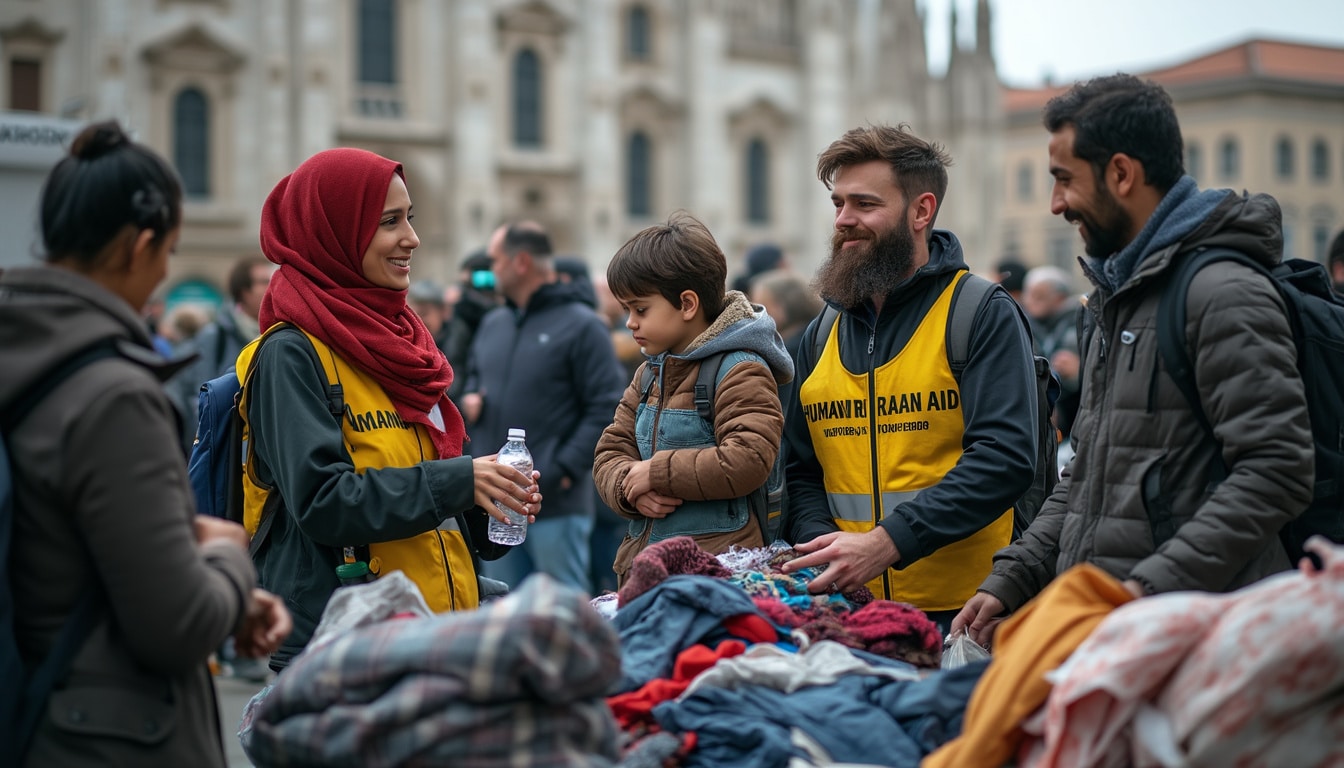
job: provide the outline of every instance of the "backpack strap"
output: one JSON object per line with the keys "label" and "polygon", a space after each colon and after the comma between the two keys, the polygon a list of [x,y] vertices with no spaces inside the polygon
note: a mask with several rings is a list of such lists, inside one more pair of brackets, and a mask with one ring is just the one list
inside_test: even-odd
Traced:
{"label": "backpack strap", "polygon": [[970,340],[975,318],[996,284],[969,272],[965,272],[958,279],[952,298],[946,329],[946,342],[949,365],[954,377],[958,382],[968,363]]}
{"label": "backpack strap", "polygon": [[727,352],[718,352],[701,360],[697,373],[696,382],[694,386],[694,398],[697,414],[712,426],[714,422],[714,400],[720,375],[720,370]]}
{"label": "backpack strap", "polygon": [[0,430],[7,434],[19,425],[32,411],[36,405],[69,377],[87,365],[104,358],[120,356],[114,339],[108,338],[73,353],[42,374],[15,398],[0,418]]}
{"label": "backpack strap", "polygon": [[654,379],[651,363],[647,361],[640,365],[638,374],[640,397],[640,404],[646,403],[649,396]]}
{"label": "backpack strap", "polygon": [[1157,338],[1160,357],[1169,375],[1190,406],[1194,416],[1209,437],[1214,438],[1212,426],[1203,410],[1196,383],[1192,362],[1186,350],[1186,327],[1188,291],[1196,273],[1212,262],[1230,260],[1243,264],[1259,272],[1268,274],[1265,268],[1243,253],[1227,249],[1205,249],[1195,251],[1183,259],[1163,289],[1159,302],[1157,321]]}
{"label": "backpack strap", "polygon": [[816,331],[813,337],[813,366],[818,361],[829,337],[832,328],[836,323],[840,313],[835,307],[826,302],[821,313],[818,317]]}
{"label": "backpack strap", "polygon": [[[326,398],[329,412],[339,425],[344,413],[343,386],[338,382],[331,382],[317,353],[306,335],[300,329],[287,323],[282,323],[268,330],[260,339],[250,361],[246,378],[250,379],[251,374],[256,365],[262,346],[271,338],[282,331],[292,328],[304,341],[304,348],[322,380],[327,382]],[[254,558],[263,546],[274,523],[274,508],[277,504],[273,502],[264,505],[258,527],[249,544],[249,554]],[[229,463],[229,486],[231,494],[235,492],[239,498],[230,500],[230,517],[235,513],[233,505],[237,505],[237,519],[241,520],[243,515],[242,476],[247,458],[242,461]],[[236,413],[231,420],[230,446],[237,446],[239,456],[243,456],[241,413]],[[241,391],[238,399],[241,406]]]}
{"label": "backpack strap", "polygon": [[[70,663],[96,626],[102,599],[94,574],[90,572],[78,599],[60,629],[50,650],[42,661],[22,683],[23,691],[15,717],[13,734],[16,741],[8,746],[8,755],[23,756],[45,708],[45,703],[51,691],[67,672]],[[0,419],[0,432],[7,436],[32,412],[37,404],[71,376],[89,364],[105,358],[121,356],[113,339],[104,339],[71,355],[40,376],[13,401]],[[13,486],[0,490],[4,506],[6,550],[12,545]],[[16,465],[11,462],[4,439],[0,439],[0,459],[6,471],[13,472]],[[21,685],[19,680],[7,680],[6,685]]]}

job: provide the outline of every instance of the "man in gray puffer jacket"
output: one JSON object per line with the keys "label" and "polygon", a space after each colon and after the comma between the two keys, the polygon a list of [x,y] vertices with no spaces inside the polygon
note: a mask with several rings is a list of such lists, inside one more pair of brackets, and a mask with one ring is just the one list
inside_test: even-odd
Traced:
{"label": "man in gray puffer jacket", "polygon": [[[1039,593],[1052,578],[1076,564],[1090,562],[1120,580],[1136,596],[1182,590],[1230,591],[1291,566],[1276,534],[1307,507],[1312,495],[1314,457],[1306,403],[1285,306],[1266,276],[1231,261],[1216,262],[1198,272],[1189,288],[1185,334],[1201,403],[1221,448],[1208,440],[1185,398],[1158,358],[1157,309],[1164,285],[1181,261],[1205,246],[1235,249],[1272,267],[1282,255],[1281,212],[1272,197],[1200,189],[1183,171],[1181,134],[1170,98],[1161,87],[1124,74],[1081,83],[1047,103],[1043,120],[1050,133],[1051,211],[1078,225],[1089,258],[1079,260],[1095,287],[1086,304],[1096,328],[1085,348],[1081,402],[1073,433],[1078,450],[1058,485],[1022,538],[995,554],[992,572],[951,625],[954,634],[964,627],[980,644],[988,644],[999,621]],[[1221,462],[1227,469],[1226,479],[1210,488],[1211,471]]]}

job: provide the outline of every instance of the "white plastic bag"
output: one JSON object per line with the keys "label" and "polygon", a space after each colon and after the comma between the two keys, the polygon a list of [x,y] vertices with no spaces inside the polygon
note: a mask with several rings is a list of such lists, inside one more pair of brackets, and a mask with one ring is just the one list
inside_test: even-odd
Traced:
{"label": "white plastic bag", "polygon": [[989,651],[972,640],[968,634],[962,633],[954,637],[950,635],[945,639],[945,644],[941,662],[941,669],[955,669],[977,661],[990,658],[991,655]]}

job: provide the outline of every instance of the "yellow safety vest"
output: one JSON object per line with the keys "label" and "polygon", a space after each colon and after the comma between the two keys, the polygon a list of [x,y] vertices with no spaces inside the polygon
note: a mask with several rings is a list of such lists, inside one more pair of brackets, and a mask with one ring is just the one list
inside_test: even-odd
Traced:
{"label": "yellow safety vest", "polygon": [[[305,332],[322,362],[328,382],[337,381],[342,385],[346,407],[341,430],[356,473],[387,467],[410,467],[428,458],[437,458],[437,452],[425,426],[402,422],[393,403],[374,378],[347,363],[319,339]],[[479,605],[478,584],[470,551],[454,517],[449,519],[439,528],[406,539],[369,544],[369,568],[375,575],[400,570],[418,586],[430,608],[436,612],[476,609]],[[261,485],[254,474],[254,458],[249,451],[244,478],[244,525],[250,536],[258,529],[263,506],[271,490]],[[246,346],[238,357],[236,370],[250,372],[250,364],[260,339]],[[246,407],[248,390],[244,381],[241,405],[247,437]]]}
{"label": "yellow safety vest", "polygon": [[[964,426],[959,388],[948,362],[945,337],[951,299],[957,282],[955,278],[937,299],[901,352],[871,372],[850,373],[841,362],[838,337],[840,323],[834,323],[814,369],[800,387],[799,396],[815,452],[822,467],[829,506],[841,531],[866,532],[876,527],[888,510],[937,484],[961,457]],[[907,602],[927,612],[960,609],[990,572],[992,553],[1009,543],[1012,529],[1012,509],[969,538],[942,547],[902,570],[891,568],[867,584],[877,597]]]}

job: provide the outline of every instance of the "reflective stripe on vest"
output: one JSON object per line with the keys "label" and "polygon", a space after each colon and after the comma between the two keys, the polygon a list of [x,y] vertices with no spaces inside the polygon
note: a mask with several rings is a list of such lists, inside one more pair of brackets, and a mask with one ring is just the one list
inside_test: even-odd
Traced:
{"label": "reflective stripe on vest", "polygon": [[[874,524],[872,498],[870,494],[852,494],[828,493],[827,496],[833,518],[844,521]],[[881,509],[892,509],[897,505],[916,497],[920,492],[919,490],[907,491],[883,492]]]}

